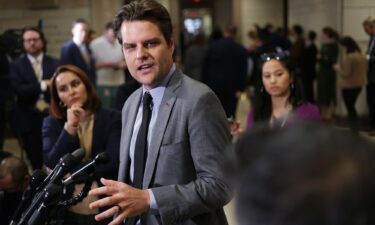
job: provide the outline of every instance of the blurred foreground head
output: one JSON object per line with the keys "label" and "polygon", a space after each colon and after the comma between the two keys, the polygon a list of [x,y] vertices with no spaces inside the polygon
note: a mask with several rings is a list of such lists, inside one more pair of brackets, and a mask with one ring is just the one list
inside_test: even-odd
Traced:
{"label": "blurred foreground head", "polygon": [[241,137],[235,146],[238,159],[239,171],[238,189],[236,202],[239,225],[253,224],[262,225],[357,225],[375,224],[375,209],[373,205],[375,201],[375,149],[373,144],[360,137],[345,131],[340,131],[332,127],[327,127],[317,124],[304,123],[294,125],[281,130],[271,130],[267,127],[250,131]]}

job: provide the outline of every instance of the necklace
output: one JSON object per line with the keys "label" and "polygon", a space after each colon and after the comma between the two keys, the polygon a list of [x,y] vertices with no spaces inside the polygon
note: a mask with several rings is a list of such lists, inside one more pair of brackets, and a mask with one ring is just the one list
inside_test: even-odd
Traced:
{"label": "necklace", "polygon": [[275,117],[272,113],[272,115],[269,122],[271,128],[273,128],[277,126],[281,128],[283,128],[288,120],[289,120],[290,114],[291,116],[292,107],[288,107],[286,113],[282,116],[279,118]]}

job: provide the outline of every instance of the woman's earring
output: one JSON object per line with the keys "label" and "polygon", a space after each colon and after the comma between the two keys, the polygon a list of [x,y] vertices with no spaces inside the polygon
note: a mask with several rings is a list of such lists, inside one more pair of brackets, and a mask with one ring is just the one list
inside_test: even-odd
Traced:
{"label": "woman's earring", "polygon": [[264,92],[264,88],[265,87],[261,86],[260,91],[262,94]]}
{"label": "woman's earring", "polygon": [[61,101],[59,102],[59,106],[65,108],[66,106],[66,104]]}
{"label": "woman's earring", "polygon": [[296,87],[294,87],[294,82],[293,84],[292,82],[290,86],[292,90]]}

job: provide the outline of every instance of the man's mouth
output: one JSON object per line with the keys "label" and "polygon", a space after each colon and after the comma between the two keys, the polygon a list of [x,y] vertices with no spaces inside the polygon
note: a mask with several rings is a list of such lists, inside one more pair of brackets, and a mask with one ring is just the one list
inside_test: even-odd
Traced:
{"label": "man's mouth", "polygon": [[140,70],[147,69],[152,67],[152,64],[144,64],[140,66],[139,65],[138,70]]}

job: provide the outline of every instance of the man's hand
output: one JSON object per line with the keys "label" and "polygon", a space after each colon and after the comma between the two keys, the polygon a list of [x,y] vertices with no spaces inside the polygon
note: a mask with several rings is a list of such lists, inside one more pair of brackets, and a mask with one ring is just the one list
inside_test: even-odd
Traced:
{"label": "man's hand", "polygon": [[118,213],[118,216],[108,225],[116,225],[121,223],[125,218],[129,217],[133,217],[141,214],[149,210],[150,206],[150,198],[149,194],[147,190],[142,190],[134,188],[124,183],[112,180],[101,178],[101,182],[105,186],[94,189],[89,192],[89,195],[106,195],[107,197],[98,200],[90,204],[89,207],[93,209],[106,206],[113,206],[113,207],[95,216],[95,219],[98,221],[111,217]]}

